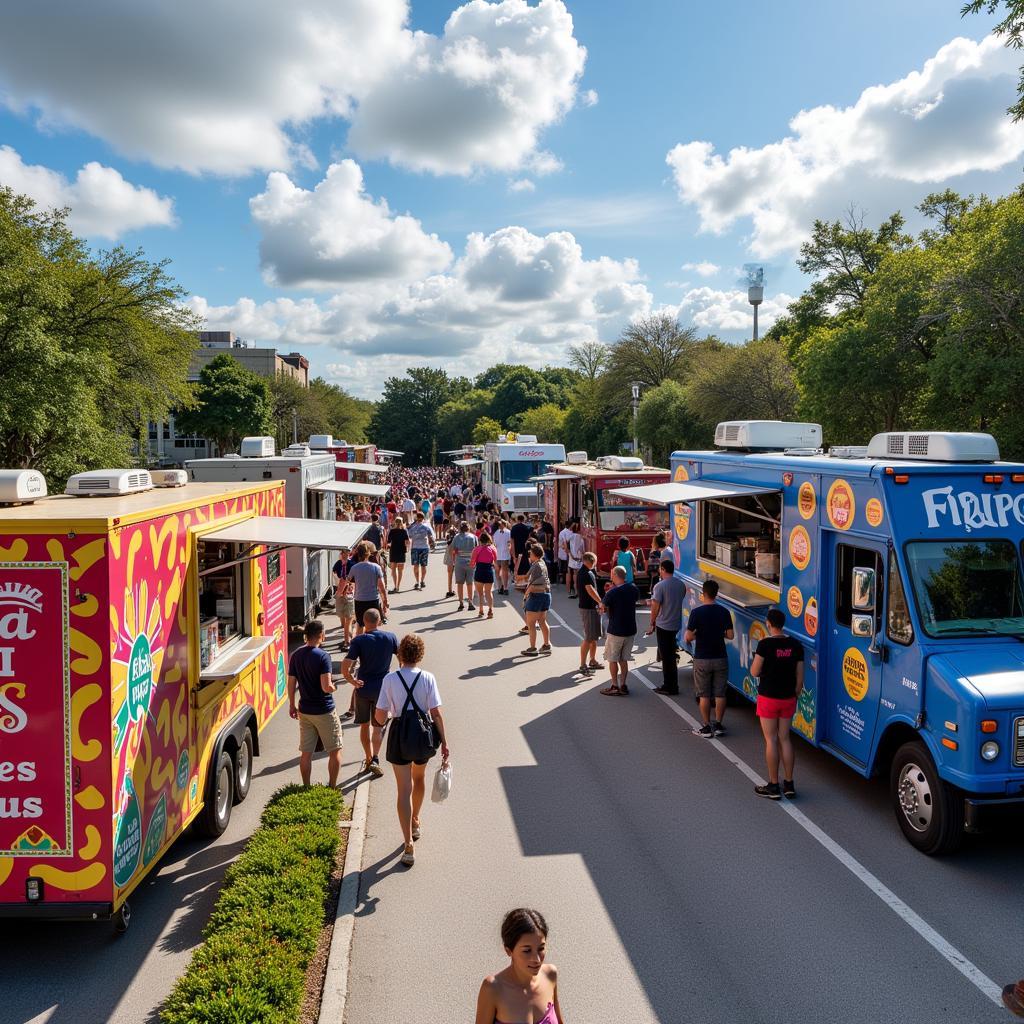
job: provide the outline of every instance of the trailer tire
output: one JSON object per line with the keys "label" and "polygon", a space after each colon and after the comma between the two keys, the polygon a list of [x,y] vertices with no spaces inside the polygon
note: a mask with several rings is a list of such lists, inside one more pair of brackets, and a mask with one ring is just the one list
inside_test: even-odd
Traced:
{"label": "trailer tire", "polygon": [[222,750],[208,781],[208,791],[203,808],[196,820],[198,830],[201,834],[211,838],[219,837],[226,829],[230,820],[233,799],[234,761],[229,751]]}
{"label": "trailer tire", "polygon": [[116,933],[120,935],[126,933],[129,927],[131,919],[131,908],[129,902],[124,902],[114,917],[114,924]]}
{"label": "trailer tire", "polygon": [[906,839],[917,849],[927,855],[934,856],[952,853],[958,848],[963,839],[964,802],[962,793],[940,778],[930,753],[923,742],[915,740],[904,744],[896,751],[890,770],[890,792],[896,817]]}
{"label": "trailer tire", "polygon": [[242,736],[234,759],[233,800],[234,804],[239,804],[245,800],[251,786],[253,761],[253,739],[251,730],[246,729]]}

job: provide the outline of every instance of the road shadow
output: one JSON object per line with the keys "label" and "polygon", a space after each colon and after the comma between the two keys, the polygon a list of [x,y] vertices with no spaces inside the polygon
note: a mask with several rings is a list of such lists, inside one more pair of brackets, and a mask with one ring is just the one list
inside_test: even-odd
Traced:
{"label": "road shadow", "polygon": [[[373,888],[385,878],[393,876],[396,872],[396,868],[403,873],[409,870],[397,862],[404,851],[404,843],[400,842],[394,849],[370,865],[365,865],[361,868],[359,891],[356,908],[354,912],[355,917],[367,917],[375,913],[380,897],[371,895]],[[389,898],[396,899],[396,894],[392,891]],[[399,828],[395,822],[395,829]]]}

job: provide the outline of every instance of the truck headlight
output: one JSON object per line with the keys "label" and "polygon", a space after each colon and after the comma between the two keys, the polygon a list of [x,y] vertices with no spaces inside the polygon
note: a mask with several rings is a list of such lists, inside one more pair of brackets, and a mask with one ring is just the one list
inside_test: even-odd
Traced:
{"label": "truck headlight", "polygon": [[1000,748],[998,743],[994,741],[987,741],[980,748],[981,757],[988,762],[995,761],[998,757],[1000,752]]}

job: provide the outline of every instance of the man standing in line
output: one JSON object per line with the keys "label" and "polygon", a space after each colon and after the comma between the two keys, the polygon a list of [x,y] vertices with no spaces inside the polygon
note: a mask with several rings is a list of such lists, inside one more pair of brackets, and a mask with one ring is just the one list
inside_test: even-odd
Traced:
{"label": "man standing in line", "polygon": [[577,575],[582,565],[582,560],[585,549],[585,542],[579,531],[580,525],[578,519],[570,522],[570,535],[567,542],[568,562],[568,586],[569,590],[568,597],[572,598],[576,597],[577,581]]}
{"label": "man standing in line", "polygon": [[424,511],[418,511],[414,522],[408,528],[410,544],[411,563],[415,580],[414,589],[424,589],[428,562],[429,552],[434,546],[436,539],[433,529],[426,520]]}
{"label": "man standing in line", "polygon": [[636,607],[640,592],[633,583],[626,583],[626,571],[620,566],[615,566],[611,571],[612,586],[603,594],[602,611],[608,615],[608,621],[605,651],[605,659],[611,672],[611,684],[599,691],[604,695],[628,695],[627,675],[629,659],[637,631]]}
{"label": "man standing in line", "polygon": [[557,538],[557,548],[556,552],[557,564],[557,578],[555,582],[568,582],[568,560],[569,556],[568,551],[569,541],[572,535],[572,531],[568,523],[559,532]]}
{"label": "man standing in line", "polygon": [[[363,771],[379,778],[384,774],[378,761],[384,730],[373,722],[373,713],[380,691],[383,678],[391,669],[392,657],[398,652],[398,639],[394,633],[380,629],[381,616],[378,610],[370,608],[364,615],[364,632],[353,639],[347,656],[341,666],[342,674],[355,689],[355,723],[360,726],[360,740],[364,753]],[[357,661],[359,666],[357,677],[352,674]]]}
{"label": "man standing in line", "polygon": [[497,554],[497,570],[498,594],[508,594],[511,553],[511,533],[506,520],[499,518],[498,527],[493,536],[493,541]]}
{"label": "man standing in line", "polygon": [[666,695],[678,695],[677,636],[681,623],[685,584],[675,574],[674,562],[670,559],[662,559],[659,566],[660,580],[653,587],[650,609],[650,625],[644,636],[648,636],[657,631],[657,645],[663,673],[663,684],[654,691]]}
{"label": "man standing in line", "polygon": [[521,576],[526,575],[528,568],[527,556],[531,535],[531,528],[526,524],[524,513],[517,513],[516,522],[511,528],[510,532],[513,576]]}
{"label": "man standing in line", "polygon": [[589,676],[602,666],[596,659],[596,651],[601,632],[601,625],[599,608],[601,601],[594,570],[598,557],[592,552],[585,552],[582,558],[582,567],[578,574],[577,584],[579,597],[578,601],[583,637],[580,647],[580,674]]}
{"label": "man standing in line", "polygon": [[355,563],[348,569],[348,575],[354,586],[354,607],[357,635],[363,631],[363,618],[367,610],[372,607],[386,615],[389,606],[383,571],[377,563],[368,559],[372,547],[364,541],[360,541],[355,548]]}
{"label": "man standing in line", "polygon": [[332,678],[332,663],[330,657],[322,648],[324,628],[320,621],[314,619],[304,626],[304,645],[296,649],[291,656],[287,684],[290,717],[299,721],[300,775],[304,786],[310,786],[312,759],[319,738],[328,756],[329,786],[336,786],[341,767],[342,735],[341,724],[335,712],[333,694],[336,688]]}
{"label": "man standing in line", "polygon": [[[726,706],[726,690],[728,679],[728,659],[725,641],[735,638],[731,613],[716,602],[719,586],[715,580],[709,579],[702,584],[701,605],[691,610],[684,635],[685,642],[694,644],[693,663],[693,680],[700,707],[703,724],[694,734],[710,739],[725,734],[722,722]],[[712,714],[712,699],[714,703],[714,714]]]}

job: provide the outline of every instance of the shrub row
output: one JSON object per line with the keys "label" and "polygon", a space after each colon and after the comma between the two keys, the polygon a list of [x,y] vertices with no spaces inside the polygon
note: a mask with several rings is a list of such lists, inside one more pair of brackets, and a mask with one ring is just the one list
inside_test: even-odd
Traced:
{"label": "shrub row", "polygon": [[178,980],[162,1011],[162,1024],[295,1024],[304,998],[305,971],[316,949],[323,922],[324,902],[339,845],[338,821],[343,802],[340,793],[325,786],[304,787],[292,785],[277,791],[263,812],[261,824],[234,865],[226,873],[224,885],[204,933],[204,942],[196,951],[184,975]]}

